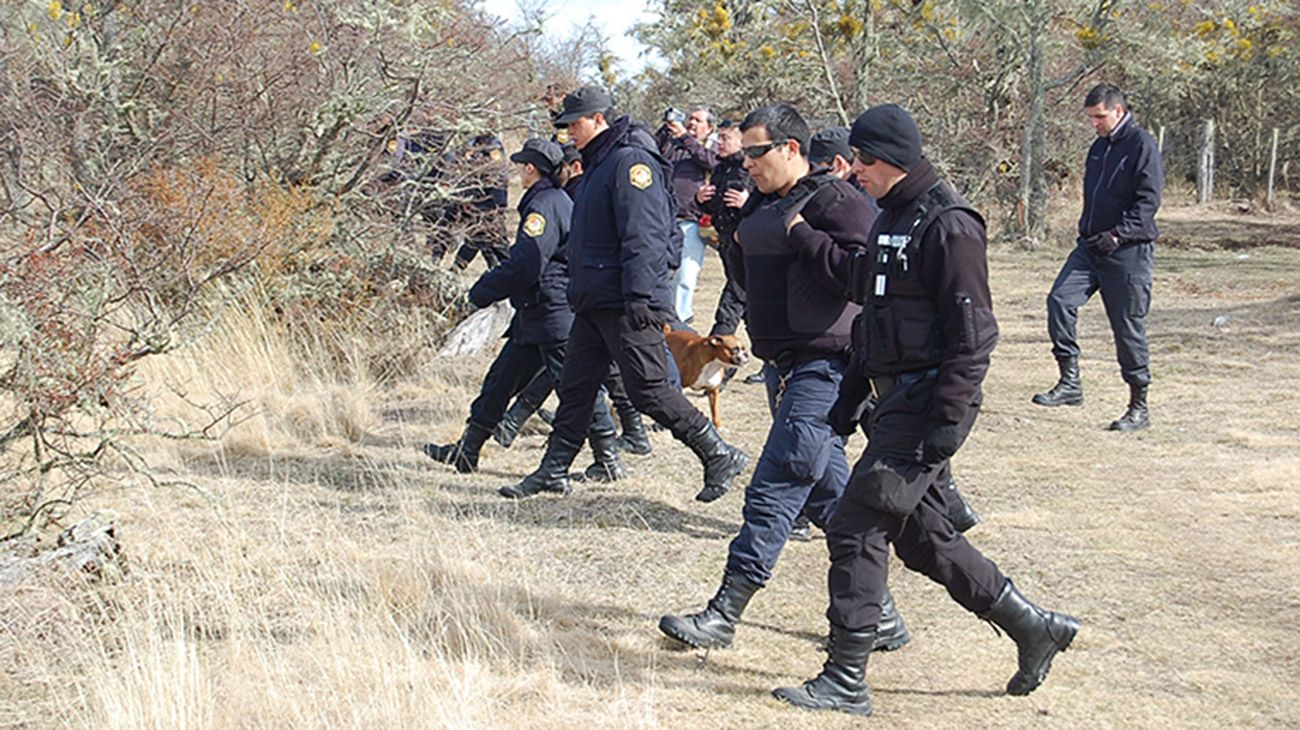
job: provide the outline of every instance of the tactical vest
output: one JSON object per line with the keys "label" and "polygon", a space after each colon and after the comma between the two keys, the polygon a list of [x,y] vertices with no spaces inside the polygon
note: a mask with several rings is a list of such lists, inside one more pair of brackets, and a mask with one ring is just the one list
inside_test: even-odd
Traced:
{"label": "tactical vest", "polygon": [[983,220],[970,204],[945,182],[940,181],[919,196],[907,208],[881,217],[864,254],[855,259],[853,299],[864,304],[864,309],[853,325],[853,348],[862,360],[868,376],[893,375],[936,367],[942,362],[946,339],[935,302],[939,293],[930,291],[921,275],[926,251],[922,244],[928,229],[941,214],[956,209],[967,211],[983,224]]}
{"label": "tactical vest", "polygon": [[843,295],[826,291],[821,284],[805,273],[788,241],[786,225],[824,187],[838,181],[828,174],[807,177],[781,199],[765,199],[761,205],[750,206],[738,229],[738,237],[742,243],[745,264],[747,328],[753,342],[754,353],[764,359],[772,359],[781,353],[768,351],[774,342],[782,341],[787,343],[829,334],[849,335],[857,308],[849,305]]}

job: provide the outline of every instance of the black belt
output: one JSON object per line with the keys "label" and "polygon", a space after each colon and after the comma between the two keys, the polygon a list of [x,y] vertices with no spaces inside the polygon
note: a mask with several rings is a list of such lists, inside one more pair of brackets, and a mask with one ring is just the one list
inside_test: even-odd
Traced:
{"label": "black belt", "polygon": [[877,376],[869,378],[871,386],[872,392],[878,400],[884,398],[886,394],[892,390],[896,383],[896,379],[892,376]]}

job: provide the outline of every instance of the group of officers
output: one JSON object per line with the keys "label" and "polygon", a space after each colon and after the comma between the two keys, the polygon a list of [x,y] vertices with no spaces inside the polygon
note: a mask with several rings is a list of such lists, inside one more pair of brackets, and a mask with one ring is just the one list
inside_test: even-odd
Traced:
{"label": "group of officers", "polygon": [[[739,124],[719,124],[718,165],[695,199],[713,209],[728,280],[741,307],[754,354],[761,358],[772,425],[744,496],[743,525],[731,543],[721,584],[701,612],[661,617],[660,630],[678,643],[701,648],[730,646],[747,603],[766,582],[798,518],[806,517],[825,531],[830,555],[827,659],[818,674],[801,685],[774,689],[775,697],[802,708],[871,714],[866,665],[871,651],[898,648],[910,638],[887,589],[890,544],[905,565],[942,584],[957,603],[998,627],[1018,645],[1018,667],[1005,688],[1010,695],[1028,695],[1044,681],[1054,657],[1070,645],[1080,627],[1076,618],[1035,605],[961,533],[975,518],[952,485],[950,460],[963,444],[981,410],[983,381],[998,334],[989,287],[984,220],[925,158],[916,121],[897,104],[872,106],[847,127],[813,133],[796,108],[778,103],[751,111]],[[704,468],[698,501],[711,502],[726,492],[751,461],[684,398],[664,340],[664,324],[679,324],[674,280],[683,258],[673,167],[649,129],[620,114],[604,90],[585,86],[567,95],[553,121],[574,145],[571,163],[556,142],[531,138],[513,155],[524,187],[515,241],[506,259],[479,278],[467,296],[478,307],[508,298],[517,312],[457,443],[422,447],[429,456],[465,471],[476,470],[482,445],[506,417],[511,401],[541,377],[559,396],[550,436],[538,469],[499,492],[511,500],[570,491],[570,466],[588,441],[594,460],[581,477],[611,481],[626,476],[613,419],[601,391],[615,391],[693,451]],[[1145,324],[1161,170],[1151,137],[1132,120],[1120,90],[1104,83],[1090,92],[1083,106],[1099,137],[1089,154],[1078,243],[1048,296],[1050,329],[1061,381],[1033,401],[1048,406],[1082,403],[1074,328],[1078,307],[1099,289],[1114,328],[1122,372],[1131,389],[1129,408],[1110,428],[1128,432],[1148,426]],[[850,469],[846,438],[860,427],[868,436],[867,449]]]}

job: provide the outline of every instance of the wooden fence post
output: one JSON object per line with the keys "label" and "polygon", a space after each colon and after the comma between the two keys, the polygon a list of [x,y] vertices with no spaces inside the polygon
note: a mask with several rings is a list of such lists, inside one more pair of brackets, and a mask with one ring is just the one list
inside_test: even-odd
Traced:
{"label": "wooden fence post", "polygon": [[1158,144],[1158,152],[1163,154],[1163,147],[1165,139],[1165,133],[1166,129],[1164,125],[1161,125],[1159,129],[1157,142]]}
{"label": "wooden fence post", "polygon": [[1214,157],[1214,148],[1215,126],[1214,120],[1206,118],[1201,150],[1200,150],[1197,180],[1198,190],[1198,203],[1203,204],[1209,203],[1213,197]]}
{"label": "wooden fence post", "polygon": [[1268,176],[1268,180],[1266,200],[1266,205],[1271,208],[1274,202],[1274,185],[1277,160],[1279,137],[1279,128],[1273,128],[1272,136],[1270,162]]}

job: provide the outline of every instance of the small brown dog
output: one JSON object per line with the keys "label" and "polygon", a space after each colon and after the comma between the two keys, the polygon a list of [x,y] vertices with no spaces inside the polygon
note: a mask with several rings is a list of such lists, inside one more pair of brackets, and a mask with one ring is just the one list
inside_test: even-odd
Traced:
{"label": "small brown dog", "polygon": [[743,342],[734,335],[703,336],[688,330],[673,330],[665,324],[665,338],[677,365],[684,387],[705,391],[708,397],[714,427],[720,426],[718,399],[726,368],[742,366],[748,362],[749,355]]}

